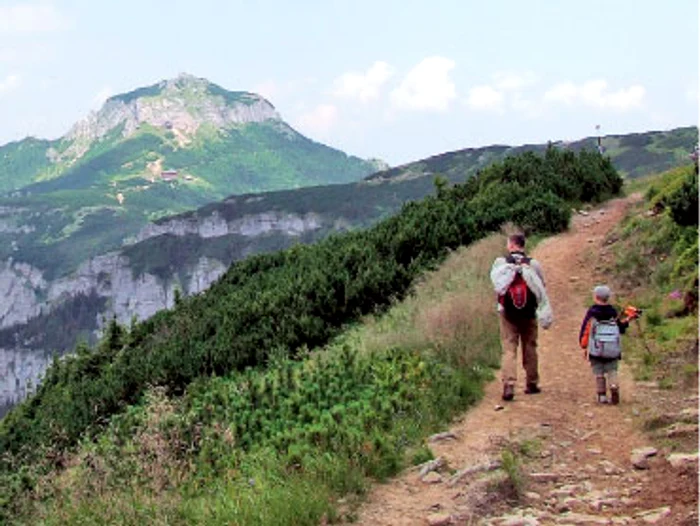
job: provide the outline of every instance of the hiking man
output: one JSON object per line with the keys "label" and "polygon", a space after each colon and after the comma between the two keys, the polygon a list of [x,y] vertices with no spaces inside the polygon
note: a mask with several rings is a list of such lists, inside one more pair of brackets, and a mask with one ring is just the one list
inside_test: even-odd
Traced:
{"label": "hiking man", "polygon": [[502,364],[503,400],[508,401],[513,400],[517,375],[517,357],[518,347],[522,345],[522,362],[526,375],[525,394],[536,394],[541,392],[539,385],[537,346],[538,330],[538,319],[543,328],[548,328],[552,322],[552,315],[544,284],[544,277],[540,263],[525,254],[526,240],[524,234],[514,234],[507,237],[508,256],[496,259],[492,268],[491,277],[498,299],[498,309],[500,316],[500,329],[503,354]]}

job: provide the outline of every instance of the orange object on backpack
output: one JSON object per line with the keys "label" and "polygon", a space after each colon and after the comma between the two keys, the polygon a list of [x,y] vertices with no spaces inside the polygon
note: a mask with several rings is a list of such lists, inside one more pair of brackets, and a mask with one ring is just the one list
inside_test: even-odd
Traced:
{"label": "orange object on backpack", "polygon": [[593,318],[591,317],[588,321],[585,328],[582,336],[580,340],[580,345],[582,349],[587,349],[589,345],[590,334],[592,325]]}

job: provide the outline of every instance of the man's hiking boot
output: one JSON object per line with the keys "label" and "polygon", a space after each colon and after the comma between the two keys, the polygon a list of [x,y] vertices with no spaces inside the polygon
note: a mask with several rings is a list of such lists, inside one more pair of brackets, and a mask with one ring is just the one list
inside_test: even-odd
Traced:
{"label": "man's hiking boot", "polygon": [[525,390],[525,394],[536,394],[541,393],[541,388],[538,387],[537,383],[527,383],[526,386]]}
{"label": "man's hiking boot", "polygon": [[511,384],[504,384],[503,391],[502,399],[505,401],[512,401],[514,398],[514,386]]}
{"label": "man's hiking boot", "polygon": [[611,386],[610,391],[610,403],[613,405],[618,405],[620,400],[619,391],[619,387],[615,386]]}

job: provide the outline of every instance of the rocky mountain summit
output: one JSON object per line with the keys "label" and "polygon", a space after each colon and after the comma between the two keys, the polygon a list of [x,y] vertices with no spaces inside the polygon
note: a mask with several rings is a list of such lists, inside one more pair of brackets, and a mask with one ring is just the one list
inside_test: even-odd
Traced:
{"label": "rocky mountain summit", "polygon": [[242,124],[270,121],[282,122],[273,105],[261,96],[248,92],[229,92],[205,79],[186,74],[182,74],[175,79],[165,80],[153,85],[109,98],[100,110],[93,112],[75,124],[64,138],[70,144],[62,153],[53,150],[48,153],[55,161],[68,160],[74,162],[82,157],[96,141],[104,138],[111,132],[118,129],[120,137],[125,139],[134,135],[145,125],[172,131],[178,138],[182,146],[186,145],[202,126],[208,126],[217,130]]}

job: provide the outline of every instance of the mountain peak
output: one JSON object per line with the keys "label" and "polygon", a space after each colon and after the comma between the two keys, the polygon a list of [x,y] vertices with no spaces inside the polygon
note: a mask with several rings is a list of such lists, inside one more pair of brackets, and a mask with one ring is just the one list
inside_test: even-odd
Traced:
{"label": "mountain peak", "polygon": [[204,78],[187,73],[180,73],[177,77],[163,80],[155,84],[139,88],[125,93],[112,96],[105,103],[120,103],[129,104],[135,101],[145,102],[150,99],[159,98],[186,98],[190,102],[197,98],[204,99],[210,97],[222,99],[229,107],[238,103],[248,105],[262,102],[274,108],[271,103],[259,95],[245,91],[230,91]]}
{"label": "mountain peak", "polygon": [[170,131],[178,137],[178,141],[183,145],[204,125],[218,130],[244,124],[281,120],[273,105],[259,94],[243,91],[230,91],[205,79],[186,73],[182,73],[175,78],[163,80],[155,84],[110,97],[99,111],[93,112],[74,126],[65,137],[71,144],[60,156],[65,159],[78,159],[87,151],[92,143],[116,130],[125,138],[135,134],[146,124],[156,130]]}

